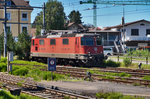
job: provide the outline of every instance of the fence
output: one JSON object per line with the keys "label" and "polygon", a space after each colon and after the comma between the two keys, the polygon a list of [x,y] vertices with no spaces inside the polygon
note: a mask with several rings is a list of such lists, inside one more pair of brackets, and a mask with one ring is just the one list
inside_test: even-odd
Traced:
{"label": "fence", "polygon": [[115,61],[122,62],[124,58],[129,58],[132,64],[133,63],[137,63],[150,64],[150,56],[149,55],[142,57],[144,56],[140,56],[140,57],[133,54],[128,55],[130,54],[118,53],[120,54],[116,53],[115,52],[114,56],[110,56],[109,59],[111,59]]}

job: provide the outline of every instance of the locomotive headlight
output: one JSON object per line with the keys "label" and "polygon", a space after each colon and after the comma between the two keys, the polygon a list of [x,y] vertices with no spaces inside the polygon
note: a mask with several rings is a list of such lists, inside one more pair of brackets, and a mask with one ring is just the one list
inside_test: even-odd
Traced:
{"label": "locomotive headlight", "polygon": [[88,58],[91,59],[92,59],[91,52],[88,52]]}
{"label": "locomotive headlight", "polygon": [[92,59],[94,57],[90,56],[89,59]]}
{"label": "locomotive headlight", "polygon": [[88,52],[88,57],[92,56],[91,55],[91,52]]}

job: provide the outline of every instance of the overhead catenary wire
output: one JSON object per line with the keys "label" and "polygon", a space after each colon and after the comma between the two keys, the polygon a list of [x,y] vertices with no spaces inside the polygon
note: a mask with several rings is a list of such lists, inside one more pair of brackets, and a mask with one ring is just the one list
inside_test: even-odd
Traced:
{"label": "overhead catenary wire", "polygon": [[[150,9],[143,9],[139,10],[135,9],[137,10],[125,11],[126,15],[131,14],[129,15],[134,14],[142,13],[149,12],[150,10]],[[120,12],[116,12],[105,14],[100,14],[96,16],[117,16],[123,13],[122,11]],[[92,16],[82,16],[86,18],[87,17],[94,17]],[[134,13],[133,14],[133,12],[134,12]]]}

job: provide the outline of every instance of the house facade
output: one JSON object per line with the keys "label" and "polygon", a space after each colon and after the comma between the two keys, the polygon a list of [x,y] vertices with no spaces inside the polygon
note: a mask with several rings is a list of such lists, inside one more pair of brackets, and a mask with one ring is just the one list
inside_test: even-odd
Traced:
{"label": "house facade", "polygon": [[[7,28],[6,26],[7,33],[12,33],[13,37],[17,37],[20,33],[25,32],[27,32],[30,36],[31,34],[31,13],[33,9],[34,8],[30,7],[29,2],[28,0],[6,0],[9,1],[7,9],[7,20],[8,18],[7,24]],[[0,6],[0,10],[1,16],[0,14],[0,19],[4,19],[4,9],[1,3]],[[4,29],[4,26],[3,21],[0,21],[0,34],[3,33]],[[4,0],[0,0],[2,1]]]}
{"label": "house facade", "polygon": [[111,27],[107,27],[106,30],[110,30],[114,29],[120,31],[121,35],[121,39],[123,43],[124,42],[127,47],[130,48],[135,48],[147,46],[150,46],[150,21],[144,20],[139,20],[137,21],[124,24],[124,27],[123,25],[119,25]]}

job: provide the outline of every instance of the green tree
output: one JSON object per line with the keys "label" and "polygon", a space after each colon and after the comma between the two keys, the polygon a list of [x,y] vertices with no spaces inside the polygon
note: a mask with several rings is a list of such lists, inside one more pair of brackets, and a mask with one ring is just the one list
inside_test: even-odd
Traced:
{"label": "green tree", "polygon": [[3,52],[3,50],[4,38],[3,34],[0,34],[0,47],[1,55]]}
{"label": "green tree", "polygon": [[7,36],[7,51],[11,51],[15,52],[15,43],[14,39],[12,35],[12,33],[8,33]]}
{"label": "green tree", "polygon": [[[45,17],[46,23],[46,30],[49,30],[54,29],[59,30],[64,29],[65,18],[64,7],[63,7],[61,2],[59,2],[56,0],[48,0],[48,2],[46,4],[46,13]],[[43,11],[41,11],[36,17],[33,24],[33,27],[36,27],[37,31],[37,34],[39,34],[43,25],[42,26],[43,22]]]}
{"label": "green tree", "polygon": [[29,35],[28,36],[27,32],[24,32],[18,35],[18,42],[16,44],[16,54],[17,54],[19,59],[22,59],[29,60],[30,52],[31,39]]}
{"label": "green tree", "polygon": [[[11,32],[7,33],[7,51],[13,51],[15,54],[15,41],[14,40]],[[4,50],[3,51],[4,47],[3,44],[4,46],[4,34],[3,32],[0,36],[0,50],[2,54]]]}
{"label": "green tree", "polygon": [[35,19],[32,25],[33,28],[36,28],[36,35],[40,35],[42,27],[43,27],[43,12],[41,10],[40,14],[39,12]]}
{"label": "green tree", "polygon": [[71,12],[68,17],[69,17],[70,22],[74,22],[78,24],[81,24],[82,23],[81,18],[82,18],[80,12],[78,11],[73,10],[72,12],[71,10]]}

